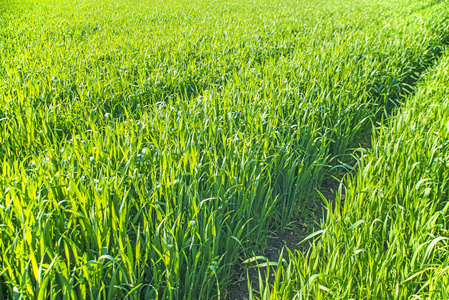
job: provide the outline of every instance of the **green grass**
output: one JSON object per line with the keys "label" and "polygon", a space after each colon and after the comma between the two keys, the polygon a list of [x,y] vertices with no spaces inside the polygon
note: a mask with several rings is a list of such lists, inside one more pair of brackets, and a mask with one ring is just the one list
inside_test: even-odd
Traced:
{"label": "green grass", "polygon": [[411,1],[239,1],[157,1],[150,3],[135,1],[2,0],[0,5],[0,235],[0,295],[5,298],[55,298],[204,299],[224,297],[235,265],[263,248],[271,230],[287,224],[317,198],[316,190],[328,178],[351,166],[353,149],[369,137],[374,123],[387,115],[413,91],[419,77],[442,53],[449,34],[447,2]]}
{"label": "green grass", "polygon": [[[276,280],[272,286],[264,277],[259,278],[263,283],[258,291],[261,299],[449,299],[449,293],[449,128],[449,56],[447,51],[438,65],[427,73],[412,97],[394,115],[391,119],[380,123],[372,138],[372,148],[361,153],[355,174],[344,181],[345,199],[342,206],[327,202],[328,213],[319,230],[310,236],[315,241],[308,253],[290,253],[290,263],[276,269]],[[335,202],[340,203],[341,191]]]}

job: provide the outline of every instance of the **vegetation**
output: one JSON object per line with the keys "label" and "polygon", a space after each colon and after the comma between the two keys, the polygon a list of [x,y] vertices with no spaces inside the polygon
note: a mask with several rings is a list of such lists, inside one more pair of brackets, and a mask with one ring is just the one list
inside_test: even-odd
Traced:
{"label": "vegetation", "polygon": [[[320,235],[308,254],[292,253],[289,267],[278,267],[275,286],[262,285],[262,297],[355,297],[398,294],[396,298],[442,292],[447,280],[446,204],[447,200],[447,88],[430,89],[434,83],[448,84],[444,66],[413,95],[413,101],[406,100],[422,75],[443,54],[449,33],[448,1],[314,0],[206,1],[64,0],[0,0],[0,254],[0,298],[198,299],[225,298],[235,265],[263,249],[273,228],[282,228],[318,199],[316,190],[328,179],[352,168],[354,149],[368,139],[377,121],[385,120],[373,137],[373,150],[361,156],[355,176],[348,182],[344,207],[329,214]],[[404,110],[394,108],[405,102]],[[391,122],[384,119],[393,112]]]}
{"label": "vegetation", "polygon": [[350,299],[449,299],[449,213],[449,57],[447,53],[439,64],[426,75],[416,92],[392,118],[381,123],[372,138],[373,148],[362,153],[357,165],[357,172],[345,181],[346,196],[343,206],[327,203],[328,214],[320,230],[310,236],[317,239],[308,253],[290,253],[291,262],[286,266],[280,263],[276,272],[277,280],[271,289],[262,277],[262,299],[301,298],[323,299],[336,298]]}

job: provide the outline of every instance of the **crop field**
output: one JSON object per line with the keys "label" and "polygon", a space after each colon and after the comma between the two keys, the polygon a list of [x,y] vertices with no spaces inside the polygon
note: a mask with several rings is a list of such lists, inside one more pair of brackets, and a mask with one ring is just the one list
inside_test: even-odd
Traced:
{"label": "crop field", "polygon": [[[235,299],[236,269],[260,270],[258,277],[247,277],[248,291],[238,299],[449,299],[449,20],[448,0],[154,0],[0,0],[0,299]],[[321,224],[306,224],[308,246],[300,250],[278,249],[288,253],[288,260],[268,261],[262,256],[271,237],[321,205],[326,212]],[[327,199],[322,193],[331,180],[342,182],[335,199]]]}
{"label": "crop field", "polygon": [[[290,265],[280,264],[276,271],[277,281],[271,289],[266,278],[261,278],[263,299],[290,299],[295,295],[317,299],[363,299],[449,299],[449,131],[449,53],[443,57],[438,66],[425,75],[411,99],[388,121],[382,122],[373,138],[373,148],[362,154],[358,164],[358,171],[346,181],[345,203],[340,207],[327,202],[329,214],[319,230],[310,236],[316,240],[309,253],[290,253]],[[341,200],[341,193],[336,202]]]}

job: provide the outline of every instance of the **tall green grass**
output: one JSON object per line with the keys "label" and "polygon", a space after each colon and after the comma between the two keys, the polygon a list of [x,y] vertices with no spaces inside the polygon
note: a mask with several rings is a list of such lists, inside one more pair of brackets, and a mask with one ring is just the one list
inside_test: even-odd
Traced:
{"label": "tall green grass", "polygon": [[307,253],[291,253],[289,265],[279,263],[276,272],[276,280],[272,286],[265,277],[261,277],[262,284],[255,298],[266,299],[443,299],[449,299],[449,154],[449,56],[447,51],[437,66],[428,72],[411,98],[388,120],[382,121],[372,137],[372,148],[362,153],[357,166],[357,172],[344,181],[345,197],[344,204],[340,206],[341,194],[336,198],[336,204],[329,201],[327,205],[328,213],[319,230],[309,236],[315,242]]}
{"label": "tall green grass", "polygon": [[235,264],[263,246],[274,224],[285,225],[315,199],[315,191],[330,174],[331,167],[345,166],[351,159],[351,149],[371,131],[371,124],[411,91],[416,80],[442,50],[442,41],[447,35],[447,10],[444,3],[393,1],[313,1],[212,1],[157,1],[150,3],[135,1],[102,1],[1,1],[0,52],[0,145],[0,295],[12,298],[118,298],[203,299],[224,297]]}

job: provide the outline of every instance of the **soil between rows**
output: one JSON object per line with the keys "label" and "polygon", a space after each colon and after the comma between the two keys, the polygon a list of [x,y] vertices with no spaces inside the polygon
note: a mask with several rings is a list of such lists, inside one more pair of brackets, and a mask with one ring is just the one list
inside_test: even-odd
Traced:
{"label": "soil between rows", "polygon": [[[312,207],[301,216],[293,220],[287,228],[276,232],[267,240],[267,247],[265,251],[258,255],[266,257],[271,262],[278,262],[282,252],[283,258],[288,262],[288,252],[286,248],[293,252],[297,250],[303,252],[307,251],[310,246],[310,240],[300,244],[300,242],[319,227],[320,222],[325,219],[326,215],[325,208],[321,200],[312,204]],[[248,282],[248,276],[252,286],[253,292],[257,293],[259,289],[259,283],[258,279],[259,275],[259,269],[249,266],[245,266],[241,264],[237,264],[234,269],[233,281],[227,291],[226,300],[245,300],[249,299]],[[327,200],[332,201],[335,205],[335,201],[340,185],[340,180],[334,179],[324,183],[320,191]],[[344,193],[343,189],[341,198],[342,204],[345,198]],[[260,268],[260,272],[265,272],[266,268]],[[274,274],[269,275],[274,279]],[[263,276],[267,275],[262,273]]]}

